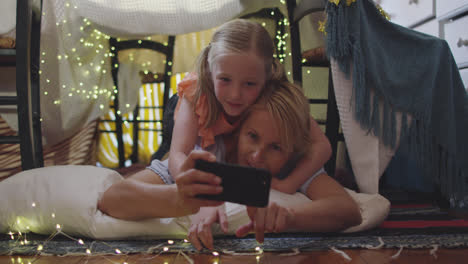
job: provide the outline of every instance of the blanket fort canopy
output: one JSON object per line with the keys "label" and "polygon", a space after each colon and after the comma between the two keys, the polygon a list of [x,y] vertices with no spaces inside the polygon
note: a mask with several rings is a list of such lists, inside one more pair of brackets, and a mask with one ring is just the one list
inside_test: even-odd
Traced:
{"label": "blanket fort canopy", "polygon": [[[450,204],[450,208],[468,210],[468,96],[464,88],[458,69],[448,45],[444,40],[420,33],[389,22],[371,0],[330,0],[327,4],[326,44],[328,56],[337,61],[341,70],[345,73],[353,76],[353,98],[355,105],[355,117],[362,127],[375,134],[388,146],[395,147],[397,126],[396,121],[396,112],[402,112],[401,127],[401,138],[408,137],[410,149],[425,170],[425,174],[432,177],[435,187]],[[383,105],[383,111],[379,112],[379,99]],[[412,116],[412,121],[408,123],[408,116]]]}
{"label": "blanket fort canopy", "polygon": [[[141,85],[138,72],[155,68],[164,68],[164,64],[173,62],[153,61],[143,65],[132,62],[119,63],[119,94],[115,93],[110,69],[117,66],[110,63],[110,55],[109,38],[148,38],[149,36],[164,37],[212,29],[231,19],[269,7],[286,8],[283,0],[244,1],[238,0],[179,0],[175,1],[157,0],[44,0],[43,5],[41,37],[41,69],[40,74],[42,127],[45,146],[53,145],[77,133],[83,126],[107,113],[113,96],[119,96],[120,110],[123,114],[132,111],[137,101],[137,91]],[[194,60],[184,57],[189,52],[198,53],[209,41],[208,37],[205,41],[186,47],[182,55],[187,62],[185,71],[190,71]],[[1,114],[13,130],[17,130],[16,115]],[[15,14],[13,10],[0,10],[0,22],[7,18],[4,14]],[[4,0],[13,5],[16,0]]]}

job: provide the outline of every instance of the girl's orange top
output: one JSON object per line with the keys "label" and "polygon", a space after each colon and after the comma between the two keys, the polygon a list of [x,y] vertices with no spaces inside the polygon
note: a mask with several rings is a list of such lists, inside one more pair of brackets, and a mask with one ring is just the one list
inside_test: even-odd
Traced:
{"label": "girl's orange top", "polygon": [[[231,124],[226,120],[224,112],[220,114],[218,120],[211,126],[207,128],[203,128],[204,124],[207,122],[208,110],[207,100],[205,95],[202,95],[196,103],[195,114],[197,115],[199,128],[198,135],[201,139],[201,147],[205,149],[207,147],[215,143],[215,136],[224,134],[232,132],[238,125],[240,123],[238,122]],[[196,84],[198,79],[196,73],[190,73],[178,84],[177,89],[179,98],[185,97],[189,102],[194,103],[194,99],[197,87]],[[174,119],[176,119],[181,100],[179,100],[175,110]]]}

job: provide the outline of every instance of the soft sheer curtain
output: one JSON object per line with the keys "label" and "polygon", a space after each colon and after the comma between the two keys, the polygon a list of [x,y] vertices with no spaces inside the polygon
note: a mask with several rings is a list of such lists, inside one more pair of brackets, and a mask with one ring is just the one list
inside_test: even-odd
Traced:
{"label": "soft sheer curtain", "polygon": [[[41,81],[41,110],[44,144],[49,145],[55,144],[72,135],[85,125],[108,112],[111,98],[115,95],[110,69],[117,66],[110,63],[108,37],[131,38],[140,38],[157,35],[185,35],[187,41],[184,45],[183,36],[175,41],[181,46],[179,58],[176,49],[175,59],[181,62],[179,66],[174,64],[175,70],[183,72],[191,69],[196,54],[209,42],[210,30],[229,20],[245,13],[252,12],[264,7],[277,7],[286,8],[280,0],[247,1],[237,0],[171,0],[43,0],[40,77]],[[124,58],[119,66],[119,93],[122,113],[131,111],[137,100],[137,92],[141,85],[138,73],[142,70],[155,70],[162,68],[163,62],[157,59],[148,64]],[[12,128],[17,130],[16,115],[2,115]],[[194,47],[187,40],[199,38],[198,46]],[[205,29],[207,33],[192,35]],[[1,12],[15,12],[5,10]]]}

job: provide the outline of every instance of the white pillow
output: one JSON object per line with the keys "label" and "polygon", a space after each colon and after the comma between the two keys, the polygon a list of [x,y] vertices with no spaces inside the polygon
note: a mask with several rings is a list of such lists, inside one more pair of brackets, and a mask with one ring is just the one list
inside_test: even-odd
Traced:
{"label": "white pillow", "polygon": [[105,190],[115,182],[123,180],[122,176],[113,170],[91,166],[66,165],[41,168],[21,172],[5,180],[0,183],[0,232],[5,233],[13,231],[31,232],[48,235],[55,232],[58,224],[64,233],[98,239],[111,239],[137,237],[147,237],[156,238],[170,236],[175,237],[185,237],[188,217],[175,219],[171,218],[153,219],[145,221],[124,221],[105,215],[97,209],[97,202]]}
{"label": "white pillow", "polygon": [[13,0],[2,0],[0,3],[0,35],[6,34],[16,28],[16,9],[17,1]]}
{"label": "white pillow", "polygon": [[[31,231],[35,233],[49,235],[55,232],[58,224],[63,232],[70,235],[81,236],[97,239],[115,239],[136,238],[140,239],[159,238],[185,238],[191,221],[189,217],[151,219],[143,221],[124,221],[106,215],[97,209],[97,203],[104,191],[115,182],[123,180],[122,176],[113,170],[91,166],[66,165],[41,168],[22,172],[0,182],[0,232],[4,233],[20,231],[25,232]],[[361,225],[348,229],[350,233],[375,227],[383,221],[388,213],[390,203],[380,195],[357,194],[349,190],[351,195],[358,203],[361,210],[363,221]],[[229,234],[234,234],[238,227],[248,222],[245,206],[226,202],[226,208],[229,224]],[[285,205],[294,203],[311,201],[301,193],[290,195],[271,190],[270,199]],[[215,235],[223,234],[218,224],[214,231]]]}

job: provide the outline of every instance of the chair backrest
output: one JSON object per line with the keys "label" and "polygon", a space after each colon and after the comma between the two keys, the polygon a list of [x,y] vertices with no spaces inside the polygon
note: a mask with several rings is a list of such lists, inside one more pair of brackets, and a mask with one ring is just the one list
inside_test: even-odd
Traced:
{"label": "chair backrest", "polygon": [[[163,54],[165,57],[165,66],[163,79],[164,85],[163,106],[155,106],[155,108],[162,108],[164,110],[169,98],[172,70],[172,64],[174,52],[175,36],[168,36],[168,40],[167,43],[163,43],[150,40],[134,40],[118,41],[114,38],[110,38],[110,46],[114,48],[110,51],[115,55],[111,57],[112,65],[118,65],[118,52],[129,49],[148,49]],[[123,122],[122,118],[118,111],[119,107],[119,100],[118,96],[114,97],[113,107],[115,115],[115,131],[110,131],[116,133],[119,165],[120,168],[125,166],[125,156],[123,136],[123,130],[122,126]],[[139,109],[139,105],[137,105],[134,111],[133,120],[126,120],[133,123],[133,142],[131,158],[132,163],[138,162],[139,123],[145,121],[140,121],[138,117]],[[117,90],[119,86],[118,81],[118,67],[112,67],[112,75],[114,84]]]}
{"label": "chair backrest", "polygon": [[18,120],[18,135],[0,136],[0,144],[19,144],[21,159],[21,166],[23,170],[36,168],[44,165],[43,157],[40,106],[39,71],[41,19],[42,17],[42,1],[22,0],[18,0],[16,8],[16,48],[11,48],[4,50],[0,50],[0,67],[7,67],[16,66],[16,95],[12,96],[0,96],[0,105],[14,106],[17,110]]}
{"label": "chair backrest", "polygon": [[328,90],[328,99],[314,98],[309,98],[309,104],[326,104],[327,110],[326,120],[317,120],[320,125],[325,125],[325,133],[331,143],[332,149],[332,156],[329,161],[325,164],[325,168],[328,174],[333,176],[335,173],[336,162],[338,149],[338,141],[344,141],[343,134],[339,132],[340,121],[335,97],[332,78],[330,65],[327,60],[324,64],[323,60],[317,61],[308,61],[303,64],[303,59],[300,36],[299,21],[307,15],[314,12],[321,12],[325,10],[326,0],[301,0],[298,5],[295,0],[287,0],[288,13],[290,20],[290,33],[291,45],[292,67],[292,74],[294,82],[302,86],[302,67],[306,66],[311,67],[329,67]]}

